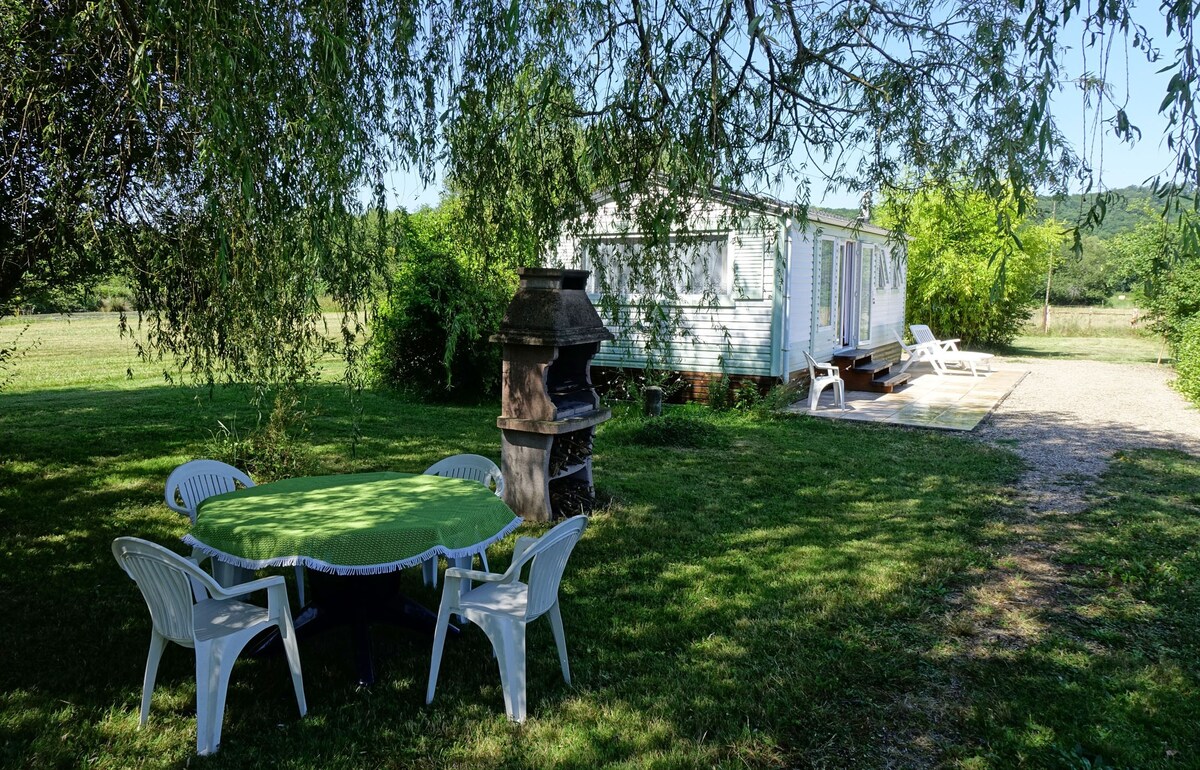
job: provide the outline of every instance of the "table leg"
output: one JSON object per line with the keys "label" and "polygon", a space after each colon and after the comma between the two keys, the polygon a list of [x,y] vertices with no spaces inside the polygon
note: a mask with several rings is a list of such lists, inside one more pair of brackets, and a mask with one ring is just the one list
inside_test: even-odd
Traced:
{"label": "table leg", "polygon": [[[373,657],[370,642],[369,625],[384,623],[432,635],[436,621],[436,614],[414,600],[400,593],[398,573],[363,576],[339,576],[308,570],[310,602],[296,613],[294,623],[298,639],[302,641],[335,627],[350,625],[356,670],[360,684],[369,685],[374,681]],[[277,629],[271,629],[263,634],[249,649],[249,655],[277,654],[283,651]],[[448,628],[451,634],[459,634],[459,629],[452,625]]]}
{"label": "table leg", "polygon": [[373,684],[375,679],[369,631],[367,624],[362,622],[353,623],[352,629],[355,663],[359,684],[363,686],[369,686]]}
{"label": "table leg", "polygon": [[[464,557],[455,557],[447,560],[450,566],[471,570],[473,567],[474,556],[466,556]],[[458,589],[460,600],[473,587],[471,580],[460,580]],[[467,623],[463,615],[457,615],[459,625]]]}
{"label": "table leg", "polygon": [[[254,571],[232,565],[213,557],[211,561],[213,578],[223,587],[229,587],[254,580]],[[245,595],[234,598],[246,599]]]}

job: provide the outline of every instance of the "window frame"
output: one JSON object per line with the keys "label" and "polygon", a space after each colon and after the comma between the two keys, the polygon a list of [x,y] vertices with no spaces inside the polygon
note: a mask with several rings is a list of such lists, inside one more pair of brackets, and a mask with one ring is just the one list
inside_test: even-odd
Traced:
{"label": "window frame", "polygon": [[[700,291],[685,291],[677,282],[675,286],[676,297],[674,301],[680,304],[698,304],[712,301],[714,297],[719,305],[732,304],[735,298],[734,274],[730,231],[699,231],[682,238],[673,234],[669,238],[669,248],[675,249],[681,240],[689,244],[701,243],[716,246],[709,260],[708,269],[704,272],[712,282],[708,289]],[[635,233],[607,233],[582,236],[577,242],[577,265],[590,273],[585,291],[592,297],[597,298],[604,294],[598,282],[598,273],[593,262],[593,244],[602,243],[620,244],[647,241],[646,235]],[[619,297],[627,297],[635,300],[644,295],[640,292],[632,292],[620,285],[628,281],[623,277],[614,294]],[[695,264],[689,275],[680,276],[685,279],[696,277]]]}
{"label": "window frame", "polygon": [[[835,324],[834,303],[836,292],[834,285],[836,274],[838,243],[836,237],[818,237],[815,250],[815,259],[816,271],[814,307],[815,321],[816,328],[821,331],[833,329]],[[823,252],[825,244],[829,244],[828,263],[828,273],[825,268],[824,263],[826,256]],[[827,311],[826,323],[822,323],[822,311]],[[828,292],[828,303],[823,306],[824,294]]]}

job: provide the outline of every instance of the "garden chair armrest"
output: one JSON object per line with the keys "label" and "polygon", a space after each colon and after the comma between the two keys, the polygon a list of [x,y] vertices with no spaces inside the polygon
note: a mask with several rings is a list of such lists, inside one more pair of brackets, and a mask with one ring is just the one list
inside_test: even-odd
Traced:
{"label": "garden chair armrest", "polygon": [[445,572],[445,580],[460,579],[465,579],[478,582],[501,582],[505,579],[506,575],[454,567],[448,567]]}
{"label": "garden chair armrest", "polygon": [[285,580],[283,576],[275,575],[232,586],[212,588],[209,589],[215,598],[232,598],[256,591],[269,589],[274,586],[285,586]]}

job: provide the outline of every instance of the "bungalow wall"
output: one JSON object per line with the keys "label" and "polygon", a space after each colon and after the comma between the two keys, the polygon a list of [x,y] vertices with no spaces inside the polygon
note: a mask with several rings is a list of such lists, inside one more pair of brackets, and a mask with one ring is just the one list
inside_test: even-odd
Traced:
{"label": "bungalow wall", "polygon": [[[656,356],[668,356],[669,366],[659,361],[658,367],[696,373],[724,373],[766,377],[779,375],[780,351],[774,341],[778,314],[775,280],[780,224],[776,217],[754,216],[735,232],[720,232],[714,223],[712,232],[720,234],[725,254],[723,284],[728,288],[713,301],[700,295],[684,296],[671,309],[678,312],[678,323],[667,348],[655,351]],[[623,327],[601,309],[601,315],[618,339],[604,343],[593,361],[594,367],[644,368],[647,362],[646,345],[650,332],[633,316],[629,327]],[[579,239],[564,238],[557,247],[557,260],[562,266],[592,269],[584,257],[585,239],[623,232],[609,206],[598,215],[593,236]],[[724,212],[716,206],[701,214],[701,220],[717,223]],[[593,301],[600,308],[600,294],[592,294]],[[627,301],[622,309],[633,306]]]}
{"label": "bungalow wall", "polygon": [[[892,332],[903,330],[904,288],[902,264],[896,273],[885,231],[869,226],[855,227],[855,223],[815,212],[805,229],[785,227],[782,215],[764,213],[748,218],[736,232],[720,232],[716,226],[725,210],[715,203],[698,215],[693,231],[705,229],[705,220],[724,241],[727,291],[713,305],[696,296],[682,297],[675,307],[680,318],[668,350],[656,350],[657,367],[683,372],[701,386],[691,394],[703,396],[704,381],[724,374],[769,380],[804,378],[808,375],[803,351],[808,350],[819,360],[829,360],[834,350],[842,346],[837,323],[822,323],[839,317],[842,307],[843,247],[856,242],[871,259],[863,258],[863,269],[871,272],[858,287],[870,306],[870,335],[861,346],[897,348]],[[625,329],[602,309],[600,313],[617,339],[603,344],[593,363],[596,368],[645,368],[648,330],[635,321]],[[557,246],[556,260],[561,266],[588,269],[586,241],[628,232],[610,203],[598,214],[592,233],[578,239],[564,238]],[[833,241],[834,255],[829,275],[823,275],[817,254],[822,239]],[[822,318],[820,288],[827,287],[826,302],[832,304]],[[593,301],[600,307],[600,294],[592,294]]]}

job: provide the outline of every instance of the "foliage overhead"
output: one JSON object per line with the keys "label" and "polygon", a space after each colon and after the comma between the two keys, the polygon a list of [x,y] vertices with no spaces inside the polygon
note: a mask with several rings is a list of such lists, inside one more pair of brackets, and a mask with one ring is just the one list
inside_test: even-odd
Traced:
{"label": "foliage overhead", "polygon": [[[472,239],[486,257],[489,234],[524,246],[527,261],[572,214],[587,211],[593,190],[609,189],[644,232],[660,232],[687,218],[688,201],[709,189],[762,191],[824,175],[836,188],[859,191],[887,189],[907,179],[935,180],[950,189],[964,176],[1000,200],[1006,191],[1093,181],[1092,169],[1065,142],[1048,107],[1060,84],[1069,35],[1109,60],[1123,50],[1162,62],[1172,74],[1162,105],[1175,171],[1155,184],[1165,211],[1180,207],[1179,190],[1200,190],[1200,132],[1193,96],[1197,89],[1196,4],[1183,0],[1163,0],[1161,29],[1145,30],[1130,18],[1131,0],[987,3],[970,0],[627,1],[564,0],[548,3],[444,2],[383,3],[376,0],[214,4],[180,0],[135,4],[63,0],[0,0],[0,313],[35,283],[82,281],[118,263],[136,279],[148,354],[166,354],[210,380],[222,374],[259,383],[305,376],[319,350],[339,346],[354,364],[358,314],[384,265],[384,237],[367,237],[362,223],[384,228],[388,219],[350,216],[384,204],[386,174],[397,164],[430,179],[441,160],[479,229]],[[329,341],[319,322],[317,292],[328,292],[348,311],[340,338]],[[1114,102],[1109,130],[1121,142],[1141,139],[1133,118]],[[1092,223],[1109,202],[1100,194],[1083,220]]]}

